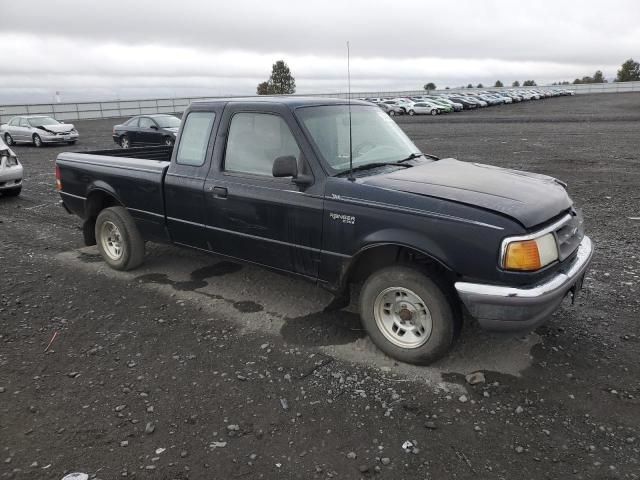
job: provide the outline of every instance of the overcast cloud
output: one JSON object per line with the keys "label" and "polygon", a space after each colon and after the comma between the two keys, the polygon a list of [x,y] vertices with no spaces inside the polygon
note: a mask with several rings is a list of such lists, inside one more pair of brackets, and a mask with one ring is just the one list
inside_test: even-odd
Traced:
{"label": "overcast cloud", "polygon": [[640,56],[640,2],[629,0],[597,1],[539,1],[528,5],[491,1],[316,1],[275,1],[237,0],[230,2],[190,0],[169,3],[156,0],[99,1],[37,0],[2,2],[0,32],[0,104],[33,101],[50,102],[56,89],[61,92],[63,101],[185,95],[253,94],[257,83],[267,78],[274,60],[285,59],[295,75],[299,93],[344,91],[346,82],[345,41],[350,40],[352,48],[352,90],[361,91],[417,89],[430,80],[443,87],[470,83],[535,79],[539,84],[589,75],[600,68],[610,80],[624,59]]}

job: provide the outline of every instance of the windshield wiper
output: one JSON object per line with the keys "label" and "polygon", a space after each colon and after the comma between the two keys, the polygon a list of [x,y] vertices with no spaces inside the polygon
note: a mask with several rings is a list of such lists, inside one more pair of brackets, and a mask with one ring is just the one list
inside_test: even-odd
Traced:
{"label": "windshield wiper", "polygon": [[347,174],[351,171],[355,172],[375,168],[386,166],[398,166],[406,168],[410,168],[412,166],[397,162],[375,162],[353,167],[353,169],[348,169],[339,173],[339,175]]}
{"label": "windshield wiper", "polygon": [[435,160],[439,160],[439,157],[430,154],[420,153],[412,153],[407,157],[398,161],[399,162],[404,162],[412,160],[423,156]]}

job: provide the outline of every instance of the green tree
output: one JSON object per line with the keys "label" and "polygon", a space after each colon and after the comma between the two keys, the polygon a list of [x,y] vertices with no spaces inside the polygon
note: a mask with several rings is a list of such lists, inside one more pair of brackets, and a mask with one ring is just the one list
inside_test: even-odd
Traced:
{"label": "green tree", "polygon": [[428,82],[430,83],[426,83],[423,88],[425,89],[423,90],[436,90],[437,87],[436,86],[433,82]]}
{"label": "green tree", "polygon": [[533,80],[526,80],[523,82],[523,86],[536,86],[536,82]]}
{"label": "green tree", "polygon": [[504,84],[499,80],[497,80],[494,85],[494,87],[504,87]]}
{"label": "green tree", "polygon": [[292,75],[290,70],[284,60],[278,60],[272,67],[272,72],[268,82],[270,87],[270,91],[274,94],[294,94],[296,89],[295,79]]}
{"label": "green tree", "polygon": [[640,81],[640,63],[635,61],[631,58],[626,61],[622,64],[620,69],[617,73],[616,82],[636,81]]}
{"label": "green tree", "polygon": [[259,84],[258,83],[257,90],[257,95],[268,95],[271,93],[270,90],[269,83],[266,81]]}
{"label": "green tree", "polygon": [[573,84],[582,84],[582,80],[578,78],[576,78],[573,82]]}
{"label": "green tree", "polygon": [[476,88],[484,88],[484,87],[482,83],[479,83]]}
{"label": "green tree", "polygon": [[517,80],[512,83],[512,87],[520,87],[520,82]]}
{"label": "green tree", "polygon": [[446,85],[445,90],[449,90],[450,88],[451,87],[447,86]]}
{"label": "green tree", "polygon": [[592,83],[605,83],[607,82],[604,78],[602,71],[598,70],[594,73],[594,74],[592,78]]}
{"label": "green tree", "polygon": [[470,82],[467,86],[467,88],[473,88],[473,86]]}

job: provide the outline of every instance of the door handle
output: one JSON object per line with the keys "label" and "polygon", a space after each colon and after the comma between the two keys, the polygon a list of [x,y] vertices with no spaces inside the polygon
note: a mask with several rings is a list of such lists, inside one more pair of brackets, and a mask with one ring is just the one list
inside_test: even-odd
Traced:
{"label": "door handle", "polygon": [[228,192],[227,188],[223,187],[214,187],[212,191],[214,196],[220,198],[226,198],[228,194]]}

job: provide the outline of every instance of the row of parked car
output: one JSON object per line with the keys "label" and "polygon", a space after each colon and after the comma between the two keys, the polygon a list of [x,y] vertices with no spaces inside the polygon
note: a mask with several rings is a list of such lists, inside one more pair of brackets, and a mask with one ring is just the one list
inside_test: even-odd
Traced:
{"label": "row of parked car", "polygon": [[434,115],[486,107],[496,105],[508,104],[559,96],[568,96],[576,94],[571,90],[554,88],[550,89],[534,88],[536,89],[516,89],[493,91],[442,93],[407,97],[385,98],[360,98],[376,104],[391,116],[407,114],[412,116],[421,114]]}

